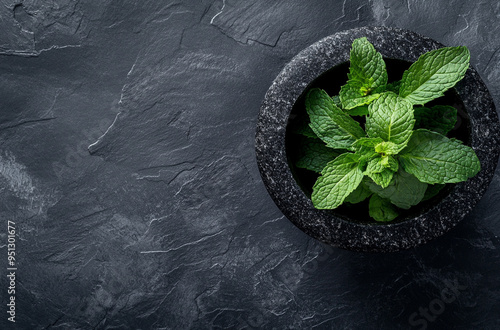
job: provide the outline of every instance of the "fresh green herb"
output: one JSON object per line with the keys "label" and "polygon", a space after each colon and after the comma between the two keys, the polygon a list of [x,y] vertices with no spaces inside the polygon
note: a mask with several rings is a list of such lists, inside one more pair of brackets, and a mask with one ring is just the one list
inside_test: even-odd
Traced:
{"label": "fresh green herb", "polygon": [[407,70],[403,74],[399,91],[399,95],[413,104],[418,104],[422,105],[438,97],[443,96],[445,91],[452,87],[462,79],[469,65],[470,54],[468,49],[463,46],[458,47],[447,47],[425,53]]}
{"label": "fresh green herb", "polygon": [[333,101],[324,90],[317,89],[312,89],[309,93],[306,100],[306,107],[311,121],[310,126],[314,133],[325,142],[327,146],[331,148],[352,149],[352,144],[358,139],[366,135],[359,123],[354,120],[347,114],[335,105]]}
{"label": "fresh green herb", "polygon": [[365,104],[369,104],[380,96],[377,92],[385,87],[387,83],[388,77],[385,64],[381,54],[376,51],[372,44],[368,42],[366,38],[362,38],[354,40],[350,56],[350,71],[348,75],[348,83],[341,88],[339,97],[342,104],[345,109],[351,109]]}
{"label": "fresh green herb", "polygon": [[376,194],[371,196],[369,203],[369,212],[372,217],[377,221],[384,222],[394,220],[398,215],[396,208],[391,202],[383,198]]}
{"label": "fresh green herb", "polygon": [[425,128],[434,131],[443,135],[445,135],[452,130],[455,126],[457,119],[457,111],[454,107],[450,106],[437,105],[431,108],[423,107],[418,107],[414,108],[415,124],[415,129],[420,128]]}
{"label": "fresh green herb", "polygon": [[303,153],[295,165],[300,168],[304,168],[315,172],[320,173],[327,163],[338,156],[342,153],[342,151],[330,148],[327,147],[324,142],[319,139],[310,138],[306,138],[301,141],[300,149]]}
{"label": "fresh green herb", "polygon": [[320,173],[311,196],[314,206],[319,209],[334,209],[344,203],[357,204],[369,198],[369,215],[377,221],[393,221],[398,215],[398,209],[407,209],[438,194],[446,183],[455,183],[467,180],[479,172],[480,164],[474,150],[458,140],[444,136],[454,128],[457,120],[457,111],[454,107],[439,105],[425,108],[426,103],[444,95],[446,91],[462,79],[469,65],[470,56],[467,47],[448,47],[434,50],[424,54],[404,72],[401,80],[389,83],[385,62],[381,55],[366,38],[358,38],[353,43],[350,56],[350,67],[347,83],[342,87],[338,96],[330,97],[324,90],[312,88],[306,96],[306,109],[310,119],[309,127],[302,125],[296,131],[303,136],[302,153],[295,166]]}

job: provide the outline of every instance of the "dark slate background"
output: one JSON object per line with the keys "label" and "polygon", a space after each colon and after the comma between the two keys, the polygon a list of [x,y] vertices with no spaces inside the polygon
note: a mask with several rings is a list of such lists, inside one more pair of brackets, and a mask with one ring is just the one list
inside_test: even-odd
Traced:
{"label": "dark slate background", "polygon": [[[362,254],[326,247],[298,230],[281,214],[265,190],[255,162],[254,135],[260,104],[273,79],[293,56],[313,42],[338,31],[366,25],[383,25],[410,29],[448,45],[468,45],[472,62],[500,106],[500,2],[493,0],[479,2],[461,0],[295,1],[146,1],[0,0],[0,211],[1,281],[1,329],[226,329],[231,328],[302,329],[368,329],[423,328],[498,329],[500,309],[500,178],[497,174],[482,201],[464,221],[446,235],[422,247],[393,254]],[[8,219],[17,223],[17,310],[15,326],[7,321],[6,232]],[[427,321],[418,314],[410,324],[410,315],[430,305],[438,312]],[[441,293],[450,296],[449,286],[455,286],[455,298],[444,303]]]}

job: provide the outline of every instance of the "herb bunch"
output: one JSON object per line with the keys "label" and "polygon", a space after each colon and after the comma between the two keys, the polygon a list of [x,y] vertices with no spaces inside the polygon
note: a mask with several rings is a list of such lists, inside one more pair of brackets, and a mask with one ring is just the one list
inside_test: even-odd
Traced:
{"label": "herb bunch", "polygon": [[[306,96],[306,109],[310,119],[309,125],[300,127],[297,132],[306,136],[302,156],[295,165],[321,174],[314,185],[311,197],[314,206],[319,209],[334,209],[346,202],[354,204],[369,198],[369,215],[377,221],[391,221],[397,217],[400,209],[407,209],[436,195],[445,184],[464,181],[478,173],[480,169],[479,160],[472,148],[466,146],[459,140],[446,137],[447,133],[454,128],[457,120],[457,111],[453,106],[440,105],[425,107],[426,103],[440,97],[462,79],[469,65],[470,54],[466,47],[446,47],[425,53],[404,72],[401,80],[389,83],[385,63],[382,56],[365,37],[354,40],[350,54],[350,65],[347,83],[342,87],[338,96],[331,97],[323,90],[316,88],[311,89]],[[365,116],[364,127],[361,120],[354,120],[355,116]]]}

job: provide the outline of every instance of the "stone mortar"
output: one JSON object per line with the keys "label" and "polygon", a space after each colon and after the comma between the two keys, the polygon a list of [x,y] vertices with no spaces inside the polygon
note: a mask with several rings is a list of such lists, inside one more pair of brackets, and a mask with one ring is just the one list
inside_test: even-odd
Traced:
{"label": "stone mortar", "polygon": [[327,210],[319,210],[314,208],[311,201],[296,183],[288,164],[285,146],[285,134],[290,113],[295,102],[313,80],[326,71],[349,60],[349,52],[354,39],[365,36],[384,57],[415,62],[422,53],[445,46],[433,40],[410,31],[387,27],[364,27],[337,33],[321,40],[303,50],[288,63],[274,81],[266,94],[260,110],[256,135],[256,149],[257,161],[265,186],[276,204],[289,220],[310,236],[330,245],[356,251],[389,252],[410,248],[422,244],[443,234],[452,228],[467,215],[478,202],[486,190],[493,177],[498,161],[499,153],[499,121],[492,98],[478,74],[473,68],[469,68],[464,78],[455,87],[466,108],[472,126],[470,144],[480,159],[481,167],[479,174],[465,182],[457,183],[448,195],[437,204],[430,207],[413,217],[400,222],[364,224],[340,217]]}

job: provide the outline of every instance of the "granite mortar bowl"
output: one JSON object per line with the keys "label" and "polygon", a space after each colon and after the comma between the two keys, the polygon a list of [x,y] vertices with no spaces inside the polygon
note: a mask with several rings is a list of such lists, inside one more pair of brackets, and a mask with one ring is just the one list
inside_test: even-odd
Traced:
{"label": "granite mortar bowl", "polygon": [[459,118],[451,137],[456,137],[474,149],[481,163],[481,171],[474,177],[465,182],[449,185],[431,200],[416,206],[401,215],[394,221],[386,223],[377,223],[369,219],[363,207],[343,207],[333,210],[319,210],[314,208],[310,199],[311,188],[316,178],[294,166],[295,149],[294,136],[289,128],[298,120],[303,120],[307,116],[303,102],[305,93],[312,87],[321,87],[334,96],[347,79],[349,53],[354,38],[366,37],[383,56],[386,61],[389,78],[399,79],[403,71],[423,53],[444,46],[436,41],[407,30],[385,27],[364,27],[336,33],[317,42],[302,51],[289,62],[274,81],[266,94],[260,110],[256,134],[256,153],[258,166],[264,183],[274,202],[289,220],[310,236],[330,245],[350,250],[372,252],[391,252],[409,248],[422,244],[443,234],[452,228],[467,215],[482,197],[493,177],[499,158],[499,121],[492,98],[477,72],[472,68],[468,69],[464,78],[441,98],[435,104],[449,104],[458,108]]}

